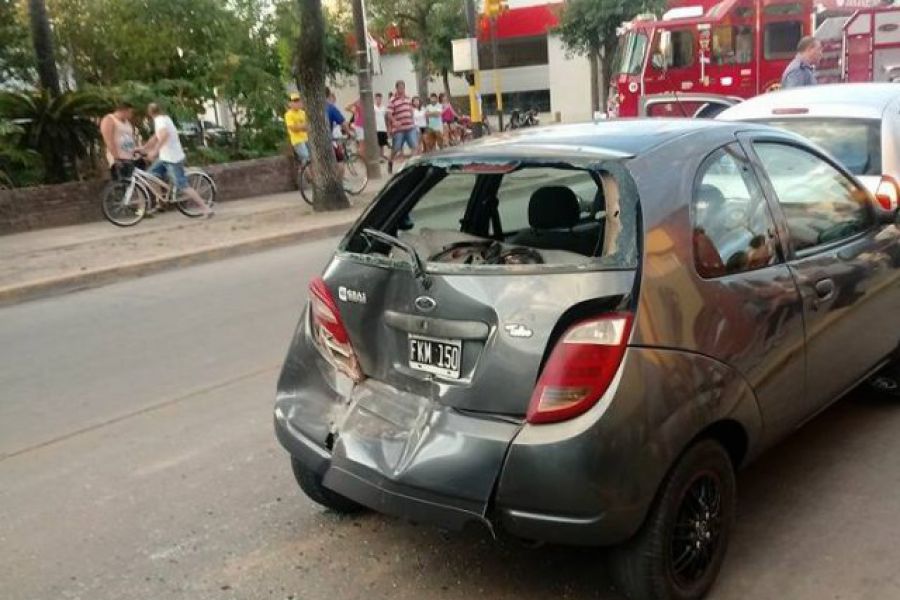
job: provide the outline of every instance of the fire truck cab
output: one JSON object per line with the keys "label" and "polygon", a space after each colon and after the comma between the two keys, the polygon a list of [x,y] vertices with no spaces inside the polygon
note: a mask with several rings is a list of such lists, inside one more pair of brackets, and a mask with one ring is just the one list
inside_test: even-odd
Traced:
{"label": "fire truck cab", "polygon": [[618,49],[612,66],[607,109],[608,116],[709,116],[735,102],[776,88],[786,67],[795,55],[798,42],[804,36],[813,34],[813,0],[696,0],[689,5],[677,1],[659,20],[653,15],[641,15],[624,25],[620,33]]}

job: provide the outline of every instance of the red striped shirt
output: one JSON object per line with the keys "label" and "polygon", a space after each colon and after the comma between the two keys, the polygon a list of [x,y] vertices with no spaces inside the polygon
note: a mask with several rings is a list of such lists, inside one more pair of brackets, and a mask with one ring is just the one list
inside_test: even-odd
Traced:
{"label": "red striped shirt", "polygon": [[388,105],[388,111],[392,118],[393,126],[393,131],[405,131],[413,128],[414,124],[413,109],[411,99],[407,96],[400,97],[394,96]]}

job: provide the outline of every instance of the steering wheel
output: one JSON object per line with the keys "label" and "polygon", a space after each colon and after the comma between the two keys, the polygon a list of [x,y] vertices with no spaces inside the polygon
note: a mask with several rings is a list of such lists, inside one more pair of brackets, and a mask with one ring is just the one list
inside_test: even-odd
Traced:
{"label": "steering wheel", "polygon": [[465,241],[452,243],[446,246],[435,254],[428,258],[428,262],[443,262],[449,255],[451,259],[457,259],[463,254],[457,255],[453,254],[462,249],[469,249],[464,254],[471,256],[474,252],[483,253],[496,242],[488,240],[486,241]]}
{"label": "steering wheel", "polygon": [[543,264],[544,262],[542,255],[534,249],[523,247],[517,247],[504,251],[502,250],[503,246],[498,243],[485,250],[484,259],[486,264],[504,264],[508,265],[531,264]]}

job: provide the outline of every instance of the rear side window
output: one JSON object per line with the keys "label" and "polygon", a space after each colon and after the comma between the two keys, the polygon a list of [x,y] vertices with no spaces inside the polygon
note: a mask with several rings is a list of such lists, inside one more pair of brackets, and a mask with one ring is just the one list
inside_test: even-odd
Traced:
{"label": "rear side window", "polygon": [[854,175],[880,175],[882,171],[881,142],[881,124],[879,120],[871,119],[854,119],[792,118],[764,120],[760,122],[794,132],[814,142],[826,150]]}
{"label": "rear side window", "polygon": [[826,161],[803,149],[785,144],[756,142],[754,147],[775,192],[787,223],[793,247],[799,253],[821,245],[836,242],[867,230],[873,224],[873,216],[868,205],[867,193]]}
{"label": "rear side window", "polygon": [[764,196],[744,154],[737,144],[732,144],[716,151],[708,157],[699,170],[694,191],[692,207],[694,260],[697,271],[703,278],[711,278],[758,269],[774,264],[778,261],[773,223]]}

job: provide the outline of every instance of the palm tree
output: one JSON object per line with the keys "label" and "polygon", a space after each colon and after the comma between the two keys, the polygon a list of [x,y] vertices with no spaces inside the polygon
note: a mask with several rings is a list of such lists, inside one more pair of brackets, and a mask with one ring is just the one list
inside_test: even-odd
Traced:
{"label": "palm tree", "polygon": [[97,119],[109,110],[110,104],[106,98],[87,92],[69,91],[53,97],[45,90],[38,93],[20,92],[0,92],[0,119],[7,119],[19,125],[24,131],[22,142],[25,147],[37,151],[42,158],[46,177],[51,183],[63,181],[74,171],[75,161],[88,155],[92,145],[100,139]]}
{"label": "palm tree", "polygon": [[10,120],[0,119],[0,190],[12,188],[15,183],[10,175],[14,168],[28,168],[34,165],[38,156],[33,150],[23,149],[20,143],[24,130]]}
{"label": "palm tree", "polygon": [[29,14],[33,45],[36,57],[41,87],[54,97],[60,95],[60,83],[57,69],[53,39],[49,18],[47,12],[45,0],[29,0]]}

